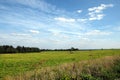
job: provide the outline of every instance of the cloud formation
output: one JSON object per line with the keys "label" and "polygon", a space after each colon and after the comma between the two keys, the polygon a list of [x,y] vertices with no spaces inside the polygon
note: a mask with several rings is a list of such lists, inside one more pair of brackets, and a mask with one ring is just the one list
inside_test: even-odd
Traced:
{"label": "cloud formation", "polygon": [[32,33],[35,34],[39,34],[39,31],[37,30],[28,30]]}
{"label": "cloud formation", "polygon": [[53,11],[55,11],[56,7],[55,6],[45,2],[44,0],[7,0],[6,3],[7,1],[10,5],[10,3],[13,4],[11,3],[16,4],[18,4],[26,6],[30,8],[41,10],[41,11],[51,13]]}
{"label": "cloud formation", "polygon": [[[102,11],[110,7],[113,7],[113,4],[101,4],[101,5],[97,7],[93,7],[88,9],[78,10],[76,12],[76,9],[74,10],[67,11],[67,9],[60,9],[55,5],[53,5],[49,3],[44,0],[9,0],[3,1],[5,0],[0,0],[0,42],[3,44],[8,44],[12,45],[14,42],[14,46],[15,45],[36,46],[42,48],[68,48],[72,46],[70,45],[80,48],[87,48],[95,43],[97,46],[97,40],[99,44],[101,41],[101,39],[97,39],[95,38],[99,36],[100,38],[107,37],[105,38],[106,40],[108,36],[112,35],[112,31],[107,30],[101,30],[100,26],[94,26],[93,24],[95,20],[102,20],[105,15]],[[83,9],[81,8],[76,8],[79,9]],[[93,23],[91,22],[92,20],[93,22]],[[92,41],[93,43],[93,44],[91,43]],[[8,5],[5,4],[10,4]]]}
{"label": "cloud formation", "polygon": [[58,17],[54,18],[55,20],[63,22],[75,22],[75,19],[71,18]]}
{"label": "cloud formation", "polygon": [[103,15],[103,10],[104,10],[110,7],[113,7],[113,4],[101,4],[100,6],[96,7],[88,8],[89,14],[88,12],[89,18],[89,20],[99,20],[104,19],[102,18],[106,15],[104,13]]}
{"label": "cloud formation", "polygon": [[23,37],[30,36],[29,34],[21,33],[11,33],[12,36],[19,36]]}
{"label": "cloud formation", "polygon": [[83,11],[81,10],[77,10],[77,13],[81,13]]}
{"label": "cloud formation", "polygon": [[104,10],[110,7],[113,7],[113,4],[101,4],[100,6],[96,7],[89,8],[88,11],[94,11],[96,13],[100,13]]}
{"label": "cloud formation", "polygon": [[86,32],[85,35],[93,35],[97,36],[102,35],[109,35],[113,32],[106,32],[98,30],[91,30],[93,31]]}

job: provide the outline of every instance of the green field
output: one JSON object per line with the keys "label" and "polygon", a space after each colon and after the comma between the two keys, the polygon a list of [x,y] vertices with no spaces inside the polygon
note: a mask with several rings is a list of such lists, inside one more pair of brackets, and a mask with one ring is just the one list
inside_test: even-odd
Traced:
{"label": "green field", "polygon": [[24,53],[14,54],[0,54],[0,79],[2,79],[2,78],[7,76],[8,75],[12,76],[14,75],[18,75],[20,73],[25,73],[27,71],[31,71],[37,68],[47,67],[59,65],[65,63],[78,62],[83,60],[87,60],[94,59],[106,56],[116,55],[120,55],[120,50],[94,50],[92,51],[73,51],[71,55],[69,51],[49,51],[37,53],[26,53],[22,54]]}

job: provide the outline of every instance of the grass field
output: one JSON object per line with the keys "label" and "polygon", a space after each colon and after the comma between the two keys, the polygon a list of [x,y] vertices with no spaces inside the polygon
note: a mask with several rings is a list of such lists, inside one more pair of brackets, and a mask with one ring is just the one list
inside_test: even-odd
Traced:
{"label": "grass field", "polygon": [[14,54],[0,54],[0,79],[2,80],[2,78],[7,76],[8,75],[12,76],[14,75],[18,75],[20,73],[25,73],[27,71],[31,71],[37,68],[40,69],[38,68],[46,67],[57,66],[62,64],[65,63],[77,62],[85,60],[89,60],[98,58],[106,56],[119,55],[120,55],[120,50],[96,50],[92,51],[73,51],[73,52],[71,55],[69,51],[49,51],[38,53],[28,53],[22,54],[24,53]]}

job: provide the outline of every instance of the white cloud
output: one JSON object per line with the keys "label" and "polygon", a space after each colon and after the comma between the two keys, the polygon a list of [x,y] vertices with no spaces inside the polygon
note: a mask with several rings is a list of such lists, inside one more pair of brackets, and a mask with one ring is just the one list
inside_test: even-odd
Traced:
{"label": "white cloud", "polygon": [[101,12],[105,9],[109,7],[113,7],[113,4],[101,4],[100,6],[96,7],[89,8],[88,11],[94,11],[96,13],[100,13]]}
{"label": "white cloud", "polygon": [[[4,33],[1,34],[0,32],[1,39],[0,37],[0,42],[2,42],[1,45],[11,45],[16,46],[20,45],[21,46],[25,46],[38,47],[40,48],[43,47],[46,41],[47,40],[42,39],[38,37],[34,37],[29,34],[21,33],[10,33],[12,34],[7,33],[3,34]],[[39,45],[40,44],[42,45]]]}
{"label": "white cloud", "polygon": [[63,22],[75,22],[75,19],[71,18],[58,17],[54,18],[55,20]]}
{"label": "white cloud", "polygon": [[9,0],[7,1],[20,4],[33,8],[38,9],[45,12],[50,12],[55,10],[56,8],[56,7],[48,3],[43,0]]}
{"label": "white cloud", "polygon": [[[91,32],[91,29],[93,29],[92,25],[89,20],[101,20],[105,15],[102,13],[104,9],[105,9],[109,7],[108,6],[106,7],[103,5],[97,9],[92,9],[87,11],[89,11],[89,19],[83,16],[83,18],[82,19],[79,15],[79,18],[75,17],[78,15],[77,12],[81,14],[82,10],[79,10],[72,13],[69,12],[63,14],[61,10],[56,9],[54,5],[51,5],[46,2],[41,2],[41,3],[38,1],[45,1],[43,0],[10,0],[13,1],[18,1],[18,3],[16,3],[21,5],[21,8],[18,4],[17,8],[15,5],[13,8],[6,6],[1,8],[4,9],[3,14],[0,15],[0,23],[3,24],[9,25],[10,30],[11,30],[18,33],[14,33],[10,34],[9,33],[9,31],[1,28],[0,33],[4,33],[0,36],[0,42],[3,44],[11,44],[14,42],[15,45],[35,46],[37,46],[40,48],[67,48],[71,46],[75,46],[79,48],[92,48],[93,46],[93,41],[91,44],[91,39],[94,38],[99,35],[103,37],[105,35],[109,35],[112,33],[98,30],[92,30]],[[97,43],[95,44],[102,44],[96,40],[93,40]],[[38,33],[42,33],[42,35],[30,35],[33,34],[38,34]],[[9,10],[6,10],[11,12],[6,13],[5,10],[5,8]],[[24,5],[28,7],[23,8],[22,6]],[[59,14],[55,15],[53,13],[57,13],[60,12]],[[29,33],[24,33],[24,31],[26,31]],[[5,33],[9,35],[2,35]],[[109,38],[105,36],[107,40]],[[61,17],[61,16],[65,16],[66,17]],[[97,46],[93,47],[96,48]],[[57,16],[59,17],[54,17]]]}
{"label": "white cloud", "polygon": [[29,34],[21,33],[11,33],[12,36],[31,36]]}
{"label": "white cloud", "polygon": [[32,33],[35,34],[39,34],[39,31],[37,30],[28,30]]}
{"label": "white cloud", "polygon": [[53,35],[57,36],[65,34],[63,35],[70,35],[68,36],[74,35],[78,36],[82,35],[82,33],[73,31],[61,30],[53,29],[47,30],[53,34]]}
{"label": "white cloud", "polygon": [[9,5],[10,4],[14,5],[15,4],[19,6],[15,8],[18,8],[20,6],[18,5],[26,6],[32,9],[38,10],[40,12],[41,11],[47,13],[58,14],[56,15],[60,14],[64,13],[62,14],[66,13],[66,14],[68,13],[64,10],[57,8],[56,6],[49,3],[44,0],[7,0],[5,1],[7,4],[7,1]]}
{"label": "white cloud", "polygon": [[81,10],[77,10],[77,13],[81,13],[83,11]]}
{"label": "white cloud", "polygon": [[103,10],[104,10],[110,7],[113,7],[113,4],[101,4],[101,5],[97,7],[93,7],[88,9],[89,13],[88,12],[89,18],[89,20],[99,20],[104,19],[102,18],[106,15],[104,13],[103,15]]}
{"label": "white cloud", "polygon": [[78,22],[85,22],[89,19],[82,18],[84,19],[77,19]]}
{"label": "white cloud", "polygon": [[113,32],[106,32],[98,30],[93,30],[84,34],[87,35],[96,35],[94,36],[99,35],[109,35]]}
{"label": "white cloud", "polygon": [[83,40],[90,41],[90,39],[85,37],[83,37],[79,39]]}
{"label": "white cloud", "polygon": [[49,29],[51,30],[47,30],[51,33],[53,34],[51,35],[58,36],[59,36],[61,32],[60,30],[53,29]]}
{"label": "white cloud", "polygon": [[94,14],[91,14],[91,17],[88,19],[92,21],[93,20],[99,20],[103,19],[104,15],[105,14],[96,14],[98,15]]}

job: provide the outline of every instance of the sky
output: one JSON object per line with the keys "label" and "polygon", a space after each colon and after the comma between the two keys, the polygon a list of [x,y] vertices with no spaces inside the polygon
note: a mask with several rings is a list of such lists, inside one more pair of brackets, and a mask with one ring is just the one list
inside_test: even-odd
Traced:
{"label": "sky", "polygon": [[107,49],[112,48],[120,48],[120,0],[0,0],[0,45],[8,45],[19,46],[17,45],[23,46],[38,47],[42,49],[44,48],[47,49],[64,49],[73,47],[81,49],[99,49],[103,48]]}

